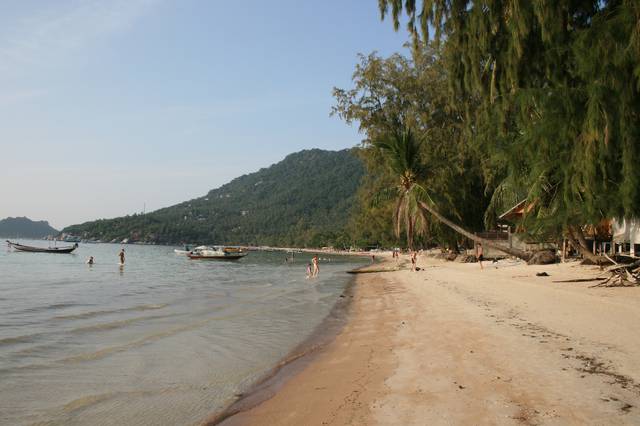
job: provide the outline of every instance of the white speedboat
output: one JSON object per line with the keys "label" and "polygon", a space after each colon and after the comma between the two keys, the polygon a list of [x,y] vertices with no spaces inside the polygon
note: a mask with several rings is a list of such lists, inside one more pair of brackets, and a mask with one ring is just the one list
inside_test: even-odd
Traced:
{"label": "white speedboat", "polygon": [[[183,249],[174,249],[174,253],[180,255],[188,255],[192,250],[190,246],[189,245],[185,245]],[[202,247],[204,247],[203,245]]]}
{"label": "white speedboat", "polygon": [[186,255],[191,259],[198,260],[237,260],[249,254],[240,248],[217,246],[199,246]]}

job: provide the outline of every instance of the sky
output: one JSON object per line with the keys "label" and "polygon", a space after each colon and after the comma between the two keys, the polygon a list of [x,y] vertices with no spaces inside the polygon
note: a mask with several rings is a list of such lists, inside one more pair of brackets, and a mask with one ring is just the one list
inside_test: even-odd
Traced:
{"label": "sky", "polygon": [[233,1],[209,0],[23,0],[2,3],[0,17],[0,217],[21,216],[47,221],[58,230],[71,224],[153,210],[200,196],[234,178],[277,162],[292,152],[313,148],[337,150],[358,145],[363,135],[330,114],[333,87],[349,88],[358,53],[380,52],[381,56],[404,50],[406,32],[395,33],[389,20],[381,23],[375,0],[255,0]]}

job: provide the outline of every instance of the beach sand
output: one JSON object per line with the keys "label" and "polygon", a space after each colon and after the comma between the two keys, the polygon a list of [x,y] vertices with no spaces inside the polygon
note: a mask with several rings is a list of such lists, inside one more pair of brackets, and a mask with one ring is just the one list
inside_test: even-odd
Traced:
{"label": "beach sand", "polygon": [[[595,283],[555,283],[551,281],[597,276],[599,269],[572,263],[530,267],[514,261],[486,262],[484,272],[475,264],[465,264],[420,257],[418,264],[423,270],[414,273],[407,269],[405,257],[401,271],[358,275],[347,323],[335,339],[264,401],[223,421],[223,425],[360,425],[521,424],[529,425],[606,424],[640,424],[640,288],[588,288]],[[537,277],[536,272],[548,272],[548,277]]]}

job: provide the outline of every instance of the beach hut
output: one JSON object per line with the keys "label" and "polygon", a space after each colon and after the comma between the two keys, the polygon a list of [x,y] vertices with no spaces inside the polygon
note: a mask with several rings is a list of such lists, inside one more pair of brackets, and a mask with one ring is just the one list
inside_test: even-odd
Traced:
{"label": "beach hut", "polygon": [[535,202],[528,203],[525,198],[503,213],[498,218],[498,222],[506,231],[508,243],[509,247],[513,247],[528,251],[535,251],[545,249],[557,249],[556,241],[541,241],[531,238],[521,224],[523,217],[532,211],[535,206]]}

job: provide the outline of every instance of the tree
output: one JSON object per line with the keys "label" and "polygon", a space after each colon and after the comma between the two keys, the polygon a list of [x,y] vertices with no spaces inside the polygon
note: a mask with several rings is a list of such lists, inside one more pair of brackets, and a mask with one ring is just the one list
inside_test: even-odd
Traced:
{"label": "tree", "polygon": [[406,239],[410,250],[414,250],[414,235],[419,234],[424,234],[427,228],[427,218],[419,204],[429,196],[419,182],[425,175],[425,170],[419,156],[421,141],[415,138],[411,130],[398,128],[391,134],[374,141],[373,147],[384,152],[389,168],[398,181],[397,185],[392,190],[395,194],[396,202],[393,214],[394,229],[397,237],[399,237],[403,225],[406,231]]}
{"label": "tree", "polygon": [[[367,174],[359,191],[359,202],[353,218],[352,235],[389,245],[394,232],[390,223],[379,218],[391,216],[396,206],[384,202],[372,203],[379,191],[397,185],[397,179],[386,166],[383,154],[379,149],[373,149],[374,141],[386,138],[398,131],[398,121],[412,129],[415,137],[426,142],[418,146],[420,162],[429,165],[424,180],[429,182],[430,194],[440,209],[472,231],[483,229],[482,212],[489,201],[480,167],[482,158],[465,139],[462,112],[450,103],[446,74],[438,51],[430,46],[425,46],[407,56],[396,54],[384,59],[376,54],[361,55],[353,76],[354,87],[349,90],[334,88],[336,102],[331,112],[349,123],[357,122],[365,138],[359,151],[367,169]],[[437,221],[428,221],[428,232],[414,236],[424,244],[436,243],[456,249],[460,239],[454,231]]]}
{"label": "tree", "polygon": [[397,195],[396,208],[394,212],[394,221],[396,225],[396,231],[399,235],[401,225],[403,222],[406,229],[409,248],[413,249],[413,238],[414,232],[425,232],[427,220],[426,212],[455,231],[472,240],[514,256],[527,260],[531,257],[531,253],[521,250],[500,245],[488,240],[483,239],[459,226],[439,213],[425,187],[421,182],[427,174],[426,167],[419,157],[421,141],[416,139],[411,129],[403,129],[400,124],[398,128],[388,137],[374,142],[374,147],[384,152],[386,163],[392,173],[396,176],[398,183],[395,189]]}
{"label": "tree", "polygon": [[488,0],[484,2],[432,0],[379,0],[383,19],[390,10],[396,29],[403,11],[408,15],[408,29],[418,44],[432,35],[446,46],[445,64],[453,93],[461,99],[478,98],[479,104],[467,122],[476,142],[487,154],[497,179],[526,188],[528,201],[535,204],[535,209],[527,218],[528,228],[549,234],[567,233],[587,257],[589,252],[580,237],[580,226],[588,224],[594,225],[604,218],[632,218],[640,215],[640,173],[636,170],[640,157],[640,28],[640,3],[634,0],[566,0],[529,2]]}

